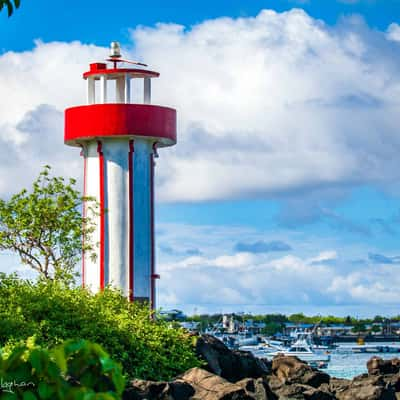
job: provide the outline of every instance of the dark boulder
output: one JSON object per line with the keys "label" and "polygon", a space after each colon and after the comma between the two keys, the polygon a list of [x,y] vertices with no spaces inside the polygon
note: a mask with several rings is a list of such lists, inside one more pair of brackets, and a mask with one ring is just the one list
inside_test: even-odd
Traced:
{"label": "dark boulder", "polygon": [[167,389],[168,390],[168,382],[158,382],[135,379],[130,382],[125,390],[123,397],[123,400],[131,400],[154,399],[158,399],[162,400],[167,399],[166,394]]}
{"label": "dark boulder", "polygon": [[239,385],[229,382],[221,377],[203,369],[199,368],[192,368],[180,376],[179,380],[184,381],[194,388],[195,392],[192,398],[194,400],[254,400],[254,398],[247,394],[245,389]]}
{"label": "dark boulder", "polygon": [[329,391],[335,395],[338,393],[339,394],[344,391],[350,386],[351,382],[351,380],[338,378],[331,377],[329,384],[324,384],[319,388],[325,389]]}
{"label": "dark boulder", "polygon": [[269,373],[269,368],[265,362],[257,358],[250,352],[234,351],[229,350],[221,341],[210,335],[203,335],[197,339],[196,349],[197,355],[204,359],[207,363],[206,369],[211,372],[220,376],[233,383],[245,378],[258,378]]}
{"label": "dark boulder", "polygon": [[335,396],[327,390],[323,390],[320,388],[317,389],[313,387],[303,392],[303,395],[305,400],[335,400]]}
{"label": "dark boulder", "polygon": [[370,359],[367,363],[368,375],[390,374],[394,374],[399,373],[400,369],[400,359],[396,358],[389,360],[384,360],[380,357],[375,356]]}
{"label": "dark boulder", "polygon": [[278,389],[274,392],[278,397],[279,400],[305,400],[305,395],[303,394],[313,388],[309,386],[296,383],[292,383],[294,384],[283,385]]}
{"label": "dark boulder", "polygon": [[136,379],[131,381],[124,393],[123,400],[190,400],[195,393],[195,391],[191,385],[183,381],[161,382],[148,381]]}
{"label": "dark boulder", "polygon": [[394,390],[387,386],[383,376],[369,376],[367,373],[356,377],[341,391],[337,390],[335,395],[338,400],[396,400],[396,396]]}
{"label": "dark boulder", "polygon": [[191,399],[195,392],[194,388],[188,383],[183,381],[177,380],[176,380],[169,383],[170,390],[170,394],[174,400],[187,400]]}
{"label": "dark boulder", "polygon": [[251,396],[255,400],[277,400],[278,398],[272,391],[268,384],[267,380],[263,378],[259,378],[255,379],[251,378],[246,378],[236,383],[236,384],[241,387],[245,390],[247,395]]}
{"label": "dark boulder", "polygon": [[293,356],[277,356],[273,358],[272,367],[272,373],[283,383],[287,384],[296,383],[310,386],[317,388],[325,383],[329,383],[330,379],[329,375],[316,369],[311,368],[308,364]]}

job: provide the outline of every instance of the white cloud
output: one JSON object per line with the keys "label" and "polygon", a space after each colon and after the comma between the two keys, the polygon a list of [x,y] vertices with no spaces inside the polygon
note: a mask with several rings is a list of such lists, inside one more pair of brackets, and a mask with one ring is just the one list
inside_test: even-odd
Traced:
{"label": "white cloud", "polygon": [[387,37],[388,39],[396,42],[400,42],[400,27],[397,23],[393,23],[389,25],[387,32]]}
{"label": "white cloud", "polygon": [[[387,39],[384,33],[370,29],[356,18],[335,28],[328,27],[299,10],[282,13],[266,10],[253,18],[222,18],[205,21],[188,29],[174,24],[160,24],[153,28],[139,27],[132,31],[136,54],[130,56],[143,59],[163,75],[154,85],[154,102],[178,108],[179,123],[178,146],[162,151],[157,172],[159,199],[172,201],[219,199],[288,193],[294,190],[354,184],[367,182],[391,186],[399,181],[398,149],[400,144],[397,133],[400,81],[397,72],[400,65],[400,57],[393,53],[393,36],[397,26],[391,24]],[[79,43],[47,43],[37,42],[33,50],[21,53],[9,52],[0,56],[0,91],[5,94],[0,98],[0,155],[4,161],[1,173],[0,195],[31,180],[36,165],[49,162],[69,174],[80,174],[79,153],[62,145],[62,111],[66,107],[83,103],[86,94],[81,76],[89,62],[103,60],[108,50]],[[20,124],[33,116],[38,124],[34,135],[28,124]],[[38,151],[33,155],[30,149],[38,146],[37,133],[42,132],[40,146],[43,156]]]}
{"label": "white cloud", "polygon": [[384,34],[370,29],[355,17],[335,28],[327,27],[298,9],[285,13],[263,11],[256,18],[220,19],[205,22],[188,30],[176,25],[159,25],[155,28],[139,28],[133,32],[138,52],[153,65],[160,67],[163,76],[177,78],[159,80],[156,101],[177,106],[180,114],[180,142],[174,150],[165,153],[160,161],[162,180],[161,198],[169,200],[199,200],[280,193],[300,189],[362,183],[391,184],[399,181],[397,150],[399,146],[397,109],[400,104],[400,80],[397,73],[400,62]]}
{"label": "white cloud", "polygon": [[[321,313],[371,315],[388,312],[392,314],[400,299],[398,288],[400,284],[399,264],[378,264],[369,260],[368,256],[371,251],[367,244],[344,243],[337,237],[307,237],[288,231],[268,232],[245,228],[216,227],[163,224],[161,228],[163,232],[158,239],[159,244],[173,245],[178,250],[191,246],[195,240],[203,256],[193,257],[185,257],[183,251],[177,251],[175,257],[161,253],[157,256],[157,271],[162,276],[158,284],[158,303],[165,308],[176,307],[192,312],[195,307],[203,312],[235,311],[242,310],[257,312],[306,312]],[[235,252],[233,244],[240,238],[253,241],[262,240],[271,241],[285,233],[297,254],[281,256],[276,253],[251,253]],[[355,263],[355,259],[362,261]]]}
{"label": "white cloud", "polygon": [[338,257],[337,252],[335,251],[324,251],[317,256],[312,258],[309,260],[308,261],[309,264],[316,264],[333,261],[337,259]]}
{"label": "white cloud", "polygon": [[66,43],[57,42],[45,43],[37,41],[33,50],[19,53],[15,52],[8,52],[0,56],[0,120],[0,157],[2,161],[0,168],[0,195],[10,194],[30,184],[43,165],[48,164],[53,165],[55,173],[78,178],[81,174],[81,162],[78,149],[67,148],[63,142],[63,112],[66,107],[83,103],[85,92],[82,74],[87,68],[88,60],[97,59],[104,56],[104,49],[93,46],[84,45],[78,42]]}
{"label": "white cloud", "polygon": [[[246,264],[242,257],[243,253],[213,257],[188,258],[177,263],[159,264],[159,271],[162,277],[159,285],[160,304],[166,307],[174,306],[183,307],[189,304],[212,308],[231,306],[231,308],[264,306],[264,311],[273,306],[296,305],[300,307],[313,305],[322,308],[332,305],[355,305],[374,306],[395,305],[400,301],[398,267],[390,266],[373,267],[368,265],[358,269],[340,271],[323,261],[332,260],[333,252],[324,252],[307,259],[289,256],[268,260],[262,255],[253,255]],[[338,261],[347,264],[344,259]],[[317,265],[314,260],[321,260]]]}

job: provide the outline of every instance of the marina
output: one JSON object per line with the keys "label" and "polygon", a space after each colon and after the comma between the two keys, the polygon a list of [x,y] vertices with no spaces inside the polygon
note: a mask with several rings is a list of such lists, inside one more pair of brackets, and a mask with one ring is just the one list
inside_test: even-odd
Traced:
{"label": "marina", "polygon": [[270,339],[260,336],[251,336],[246,338],[230,335],[216,336],[221,340],[230,348],[235,348],[242,351],[249,351],[256,357],[264,359],[271,360],[277,355],[296,356],[301,360],[306,362],[311,366],[323,370],[333,377],[351,379],[356,376],[367,372],[366,362],[372,357],[376,356],[386,359],[397,357],[400,352],[400,345],[393,342],[379,342],[381,343],[367,342],[362,344],[346,343],[334,343],[330,346],[321,346],[315,344],[311,333],[307,332],[303,333],[298,333],[296,337],[292,339],[292,344],[282,341]]}

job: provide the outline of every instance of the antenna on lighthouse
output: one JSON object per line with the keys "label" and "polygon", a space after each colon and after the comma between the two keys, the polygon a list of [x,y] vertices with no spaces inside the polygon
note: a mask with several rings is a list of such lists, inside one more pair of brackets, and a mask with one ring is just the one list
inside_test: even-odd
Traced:
{"label": "antenna on lighthouse", "polygon": [[106,61],[110,61],[114,63],[114,68],[117,68],[117,63],[120,62],[147,67],[148,65],[137,61],[129,60],[122,59],[121,50],[119,42],[113,41],[110,46],[111,49],[110,56]]}

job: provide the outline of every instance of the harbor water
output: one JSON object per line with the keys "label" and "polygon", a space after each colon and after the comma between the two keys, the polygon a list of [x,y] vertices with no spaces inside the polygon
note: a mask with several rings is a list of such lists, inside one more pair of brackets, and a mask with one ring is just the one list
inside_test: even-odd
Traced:
{"label": "harbor water", "polygon": [[[353,353],[349,347],[349,351],[342,351],[344,347],[331,351],[331,359],[327,368],[323,370],[333,377],[351,379],[356,376],[367,372],[367,368],[366,366],[367,362],[371,357],[376,356],[386,359],[396,358],[400,356],[398,353]],[[381,343],[381,345],[391,345],[394,343]]]}
{"label": "harbor water", "polygon": [[[322,369],[324,372],[328,373],[331,377],[351,379],[360,374],[367,373],[367,367],[366,365],[369,359],[375,356],[385,359],[390,359],[400,357],[400,353],[370,352],[353,352],[352,348],[356,346],[356,342],[351,345],[341,345],[335,349],[329,350],[330,360],[327,364],[327,367]],[[268,355],[262,350],[251,350],[251,352],[257,357],[271,359],[274,357]],[[380,343],[379,346],[392,345],[394,343]],[[318,351],[317,354],[326,354],[326,351]],[[366,343],[366,345],[374,345],[371,343]],[[242,350],[250,350],[245,348]]]}

